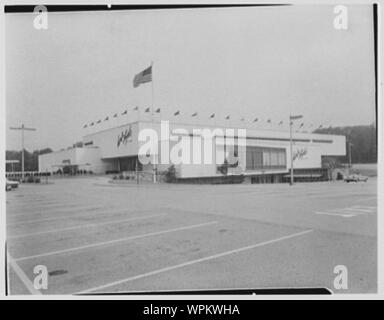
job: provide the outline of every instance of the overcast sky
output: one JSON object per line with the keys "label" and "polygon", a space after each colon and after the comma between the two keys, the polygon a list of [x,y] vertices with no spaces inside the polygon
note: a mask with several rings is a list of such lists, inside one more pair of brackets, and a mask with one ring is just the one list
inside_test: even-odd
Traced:
{"label": "overcast sky", "polygon": [[[196,111],[202,119],[214,112],[219,119],[229,114],[233,117],[244,117],[250,121],[256,117],[262,122],[270,119],[276,123],[287,118],[290,112],[303,114],[306,125],[313,124],[315,128],[320,124],[327,126],[370,124],[375,120],[374,89],[374,66],[372,6],[349,6],[348,30],[335,30],[333,26],[333,6],[305,6],[181,10],[48,13],[48,30],[39,31],[33,28],[34,14],[6,14],[6,115],[7,127],[23,123],[38,130],[26,133],[26,146],[28,150],[46,147],[57,149],[71,145],[83,137],[83,125],[132,108],[136,105],[146,108],[151,102],[151,85],[146,84],[134,89],[131,82],[135,74],[154,62],[154,93],[155,107],[160,107],[164,118],[179,109],[185,118]],[[20,149],[20,133],[6,129],[7,149]]]}

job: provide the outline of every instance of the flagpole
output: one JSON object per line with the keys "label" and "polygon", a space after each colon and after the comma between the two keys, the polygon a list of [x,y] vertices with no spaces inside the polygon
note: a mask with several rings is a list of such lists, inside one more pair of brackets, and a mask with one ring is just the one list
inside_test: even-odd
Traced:
{"label": "flagpole", "polygon": [[[151,84],[152,96],[151,115],[152,128],[153,130],[154,124],[154,78],[153,61],[151,61],[151,67],[152,79]],[[153,166],[153,182],[156,183],[157,181],[157,170],[156,159],[156,155],[154,155],[153,160],[154,161]]]}
{"label": "flagpole", "polygon": [[151,83],[152,95],[152,104],[151,111],[152,117],[152,121],[153,123],[154,109],[154,78],[153,65],[153,61],[151,61],[151,67],[152,79]]}

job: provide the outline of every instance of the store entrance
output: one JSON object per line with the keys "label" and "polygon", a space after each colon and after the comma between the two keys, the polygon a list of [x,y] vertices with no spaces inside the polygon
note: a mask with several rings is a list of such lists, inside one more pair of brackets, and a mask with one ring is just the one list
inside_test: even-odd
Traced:
{"label": "store entrance", "polygon": [[141,171],[142,171],[142,166],[140,162],[138,161],[138,157],[136,156],[130,156],[132,157],[128,157],[120,158],[118,159],[119,165],[119,170],[120,172],[131,171],[136,171],[136,165],[138,165],[138,170]]}

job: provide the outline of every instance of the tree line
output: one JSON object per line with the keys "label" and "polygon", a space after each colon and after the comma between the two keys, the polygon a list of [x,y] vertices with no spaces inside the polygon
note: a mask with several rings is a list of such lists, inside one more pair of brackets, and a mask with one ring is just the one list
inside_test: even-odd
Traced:
{"label": "tree line", "polygon": [[346,157],[340,157],[340,162],[348,163],[349,159],[349,148],[348,144],[351,143],[351,155],[352,163],[377,163],[377,131],[375,125],[371,124],[372,125],[351,126],[337,127],[333,127],[317,129],[312,133],[327,134],[344,135],[346,138]]}
{"label": "tree line", "polygon": [[[38,171],[38,156],[44,154],[52,152],[52,148],[43,148],[45,149],[36,150],[32,152],[27,151],[29,150],[24,149],[24,170],[27,171]],[[13,165],[15,171],[21,171],[22,155],[21,149],[20,151],[6,150],[6,160],[17,160],[20,162]],[[6,166],[6,170],[7,172],[11,171],[12,165],[8,164]]]}

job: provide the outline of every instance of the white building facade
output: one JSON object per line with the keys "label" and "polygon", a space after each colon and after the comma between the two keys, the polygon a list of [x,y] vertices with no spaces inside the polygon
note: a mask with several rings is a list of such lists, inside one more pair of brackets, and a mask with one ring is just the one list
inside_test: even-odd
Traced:
{"label": "white building facade", "polygon": [[[161,127],[161,121],[152,119],[138,119],[134,121],[85,133],[83,139],[83,147],[63,150],[39,156],[39,172],[54,172],[67,166],[73,167],[77,171],[90,171],[96,174],[131,172],[137,170],[159,174],[168,170],[172,162],[165,163],[161,157],[162,149],[168,145],[169,153],[184,137],[188,136],[191,148],[186,158],[190,161],[174,164],[177,178],[184,179],[215,178],[224,176],[272,177],[271,183],[276,181],[275,176],[280,181],[289,174],[291,168],[290,139],[290,131],[249,128],[235,128],[235,143],[227,144],[225,133],[229,126],[200,125],[191,123],[167,123],[169,130],[169,136],[164,137]],[[300,170],[308,174],[316,174],[322,167],[322,156],[346,156],[346,145],[345,136],[293,132],[293,165],[295,174],[300,174]],[[193,160],[196,155],[196,140],[201,138],[193,132],[197,129],[213,130],[218,129],[222,130],[224,134],[213,134],[210,141],[212,158],[211,163],[197,162]],[[140,153],[144,142],[139,142],[139,133],[146,129],[152,130],[156,133],[158,150],[146,155],[150,158],[149,164],[142,164],[140,160]],[[220,168],[223,164],[223,158],[217,159],[219,152],[225,155],[225,160],[231,154],[235,154],[237,162],[228,166],[224,174]],[[246,129],[245,145],[240,144],[236,133],[238,129]],[[208,142],[202,140],[201,155],[203,159],[206,151],[203,144]]]}

